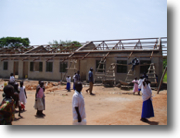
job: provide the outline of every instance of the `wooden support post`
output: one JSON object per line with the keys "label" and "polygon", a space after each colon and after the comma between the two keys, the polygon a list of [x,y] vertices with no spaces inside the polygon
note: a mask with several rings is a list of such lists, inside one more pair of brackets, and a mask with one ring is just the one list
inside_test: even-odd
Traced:
{"label": "wooden support post", "polygon": [[102,61],[105,60],[110,53],[109,51],[102,60]]}
{"label": "wooden support post", "polygon": [[158,95],[163,81],[164,76],[167,70],[167,65],[166,67],[161,78],[161,80],[159,84],[158,91],[157,89],[157,93]]}
{"label": "wooden support post", "polygon": [[82,59],[82,60],[90,54],[90,52],[88,52]]}
{"label": "wooden support post", "polygon": [[5,58],[0,61],[8,60],[8,58]]}
{"label": "wooden support post", "polygon": [[33,61],[41,59],[38,57],[33,60]]}
{"label": "wooden support post", "polygon": [[129,59],[133,53],[134,52],[131,52],[128,58]]}
{"label": "wooden support post", "polygon": [[150,58],[151,59],[153,55],[154,51],[152,51]]}

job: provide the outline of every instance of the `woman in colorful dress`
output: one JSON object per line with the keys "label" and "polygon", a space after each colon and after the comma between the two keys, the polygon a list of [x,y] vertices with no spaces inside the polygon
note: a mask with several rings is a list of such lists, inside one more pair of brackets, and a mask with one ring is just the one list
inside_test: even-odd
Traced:
{"label": "woman in colorful dress", "polygon": [[14,103],[14,99],[12,97],[14,93],[14,89],[13,86],[9,85],[6,85],[3,90],[5,94],[5,98],[3,100],[0,105],[0,125],[12,125],[12,121],[14,120],[14,114],[15,110]]}
{"label": "woman in colorful dress", "polygon": [[41,81],[39,86],[37,88],[35,96],[35,103],[34,108],[37,109],[37,113],[36,114],[37,116],[41,116],[41,117],[46,115],[44,113],[43,115],[43,110],[45,110],[45,96],[44,92],[45,92],[44,82],[42,81]]}

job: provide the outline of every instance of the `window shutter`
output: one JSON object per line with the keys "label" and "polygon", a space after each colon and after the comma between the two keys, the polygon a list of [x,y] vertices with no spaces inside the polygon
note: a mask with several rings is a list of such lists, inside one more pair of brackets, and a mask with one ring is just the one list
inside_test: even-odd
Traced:
{"label": "window shutter", "polygon": [[52,72],[53,68],[53,62],[46,62],[46,71],[48,72]]}
{"label": "window shutter", "polygon": [[39,71],[42,72],[43,70],[43,62],[39,62]]}
{"label": "window shutter", "polygon": [[3,68],[4,70],[8,70],[8,62],[4,62]]}
{"label": "window shutter", "polygon": [[[117,73],[127,73],[127,66],[119,65],[117,65]],[[117,60],[117,63],[122,64],[123,64],[127,65],[127,61],[125,60]]]}
{"label": "window shutter", "polygon": [[34,63],[32,62],[30,62],[30,71],[33,71],[34,65]]}
{"label": "window shutter", "polygon": [[50,66],[49,69],[50,72],[52,72],[53,65],[51,61],[49,65]]}

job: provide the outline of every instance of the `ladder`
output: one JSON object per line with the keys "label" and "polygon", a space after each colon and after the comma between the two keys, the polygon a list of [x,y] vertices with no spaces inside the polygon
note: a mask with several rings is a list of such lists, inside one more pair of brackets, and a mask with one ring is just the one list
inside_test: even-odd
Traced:
{"label": "ladder", "polygon": [[[106,60],[107,59],[103,60],[103,57],[100,61],[96,70],[95,76],[95,80],[98,79],[104,79],[105,77],[105,68]],[[100,69],[101,66],[102,66],[104,67]]]}
{"label": "ladder", "polygon": [[148,78],[148,80],[152,82],[151,83],[157,84],[156,76],[155,67],[154,63],[151,63],[148,69],[148,74],[147,72]]}
{"label": "ladder", "polygon": [[135,79],[131,77],[135,75],[131,74],[133,73],[132,69],[129,69],[129,70],[126,77],[125,82],[129,83],[133,81],[131,80]]}
{"label": "ladder", "polygon": [[[67,69],[62,80],[64,80],[69,69],[70,70],[74,70],[74,74],[77,70],[77,69],[75,65],[76,65],[77,61],[78,60],[72,59],[70,61],[70,65],[69,63],[68,68],[65,69]],[[72,66],[72,67],[71,68],[71,66]],[[72,77],[71,76],[71,78],[72,78]]]}
{"label": "ladder", "polygon": [[[97,79],[101,79],[101,80],[105,79],[106,69],[105,68],[106,62],[106,58],[109,54],[111,52],[109,52],[102,58],[101,59],[99,63],[95,73],[95,77],[94,81]],[[103,67],[101,70],[100,67],[103,66]]]}
{"label": "ladder", "polygon": [[116,64],[117,63],[111,63],[111,64],[107,71],[105,76],[105,80],[109,80],[114,81],[114,86],[116,82],[115,74]]}

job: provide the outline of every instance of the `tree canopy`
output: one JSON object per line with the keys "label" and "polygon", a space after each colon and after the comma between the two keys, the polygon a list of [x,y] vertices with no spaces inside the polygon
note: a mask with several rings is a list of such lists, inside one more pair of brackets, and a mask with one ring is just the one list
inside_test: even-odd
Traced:
{"label": "tree canopy", "polygon": [[0,48],[14,48],[23,47],[21,46],[28,48],[30,43],[29,38],[14,37],[4,37],[0,38]]}
{"label": "tree canopy", "polygon": [[64,46],[69,46],[73,44],[74,44],[75,47],[78,47],[83,46],[79,43],[81,42],[68,40],[64,41],[60,40],[59,43],[57,40],[53,40],[53,42],[49,42],[50,45],[52,45],[52,47],[56,47],[60,45],[61,44]]}

